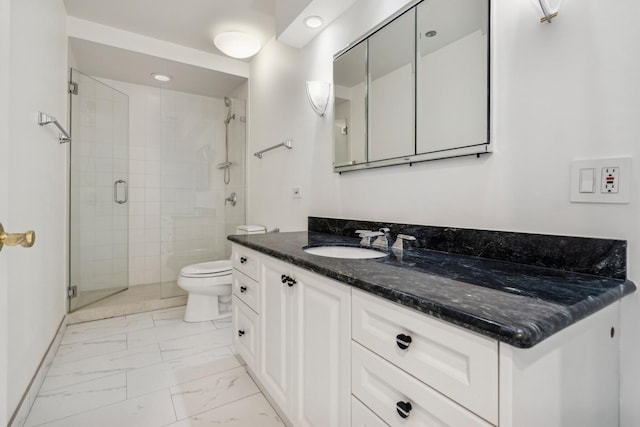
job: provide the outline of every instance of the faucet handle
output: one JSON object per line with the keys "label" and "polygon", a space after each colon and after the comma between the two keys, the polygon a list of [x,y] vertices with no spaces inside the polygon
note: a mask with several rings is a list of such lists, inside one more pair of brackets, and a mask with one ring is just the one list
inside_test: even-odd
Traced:
{"label": "faucet handle", "polygon": [[384,233],[367,230],[356,230],[356,232],[359,236],[361,238],[360,245],[363,246],[367,247],[371,245],[371,237],[381,236],[385,234]]}
{"label": "faucet handle", "polygon": [[404,250],[404,241],[416,241],[416,239],[414,236],[402,234],[398,234],[395,242],[392,247],[393,249]]}

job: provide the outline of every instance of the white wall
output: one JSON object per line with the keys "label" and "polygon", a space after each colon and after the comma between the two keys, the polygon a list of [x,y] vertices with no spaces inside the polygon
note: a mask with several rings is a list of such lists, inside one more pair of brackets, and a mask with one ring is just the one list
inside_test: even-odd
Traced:
{"label": "white wall", "polygon": [[[551,24],[538,24],[539,13],[529,1],[498,0],[493,2],[492,136],[497,151],[487,156],[452,159],[336,175],[332,171],[332,111],[324,118],[317,117],[306,103],[304,80],[332,80],[332,55],[405,2],[383,2],[360,0],[356,5],[300,52],[271,41],[251,63],[251,93],[250,151],[274,144],[288,136],[294,136],[294,150],[268,152],[262,160],[249,159],[250,222],[288,230],[305,230],[307,215],[329,216],[434,225],[627,239],[629,243],[629,278],[640,283],[640,163],[640,95],[638,91],[640,57],[633,52],[640,33],[636,20],[640,13],[640,3],[634,0],[607,2],[592,0],[564,2],[558,18]],[[573,204],[569,202],[570,162],[574,158],[634,156],[632,203],[624,205]],[[623,305],[621,408],[622,426],[640,425],[640,402],[637,397],[640,374],[637,361],[640,351],[640,301],[637,293],[626,298]],[[302,185],[302,199],[291,199],[291,186]]]}
{"label": "white wall", "polygon": [[[8,398],[0,406],[6,406],[9,416],[16,407],[54,335],[65,312],[65,299],[67,246],[66,242],[67,180],[66,157],[68,146],[58,144],[58,133],[52,126],[40,127],[37,123],[37,112],[41,110],[56,117],[66,127],[66,85],[67,75],[66,28],[66,13],[62,0],[12,0],[10,4],[10,47],[9,140],[7,156],[9,186],[6,212],[1,219],[8,232],[20,232],[34,228],[37,236],[34,248],[5,248],[0,255],[6,263],[8,280],[8,305],[7,312],[9,327],[7,339],[8,353]],[[0,78],[3,86],[7,84],[6,73],[1,73]]]}

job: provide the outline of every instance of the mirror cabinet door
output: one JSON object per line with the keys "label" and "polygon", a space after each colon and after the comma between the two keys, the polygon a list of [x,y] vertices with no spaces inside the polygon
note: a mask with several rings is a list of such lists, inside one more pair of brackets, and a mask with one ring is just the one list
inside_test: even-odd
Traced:
{"label": "mirror cabinet door", "polygon": [[418,77],[417,82],[417,154],[439,151],[488,143],[488,0],[433,0],[421,3],[417,8]]}
{"label": "mirror cabinet door", "polygon": [[334,61],[333,71],[335,102],[333,134],[334,140],[334,167],[363,163],[367,162],[366,151],[366,87],[367,65],[366,39],[343,54]]}
{"label": "mirror cabinet door", "polygon": [[408,156],[415,154],[415,27],[415,9],[411,9],[369,37],[368,57],[369,65],[368,114],[368,161],[372,162],[380,160]]}

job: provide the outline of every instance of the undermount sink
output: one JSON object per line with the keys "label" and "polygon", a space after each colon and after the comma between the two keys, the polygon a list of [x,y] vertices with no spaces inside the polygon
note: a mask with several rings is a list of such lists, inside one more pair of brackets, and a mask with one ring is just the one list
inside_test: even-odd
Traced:
{"label": "undermount sink", "polygon": [[358,247],[342,246],[320,246],[316,247],[312,247],[304,248],[303,251],[310,254],[326,257],[349,259],[368,259],[381,258],[387,256],[386,253],[376,250]]}

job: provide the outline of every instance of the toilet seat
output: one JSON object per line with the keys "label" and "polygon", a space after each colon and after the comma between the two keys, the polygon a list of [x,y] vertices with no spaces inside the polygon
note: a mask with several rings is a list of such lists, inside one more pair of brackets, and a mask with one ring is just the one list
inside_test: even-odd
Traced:
{"label": "toilet seat", "polygon": [[216,277],[230,275],[232,268],[232,264],[230,260],[220,260],[218,261],[214,261],[195,264],[186,266],[182,268],[179,274],[181,277],[194,278]]}

